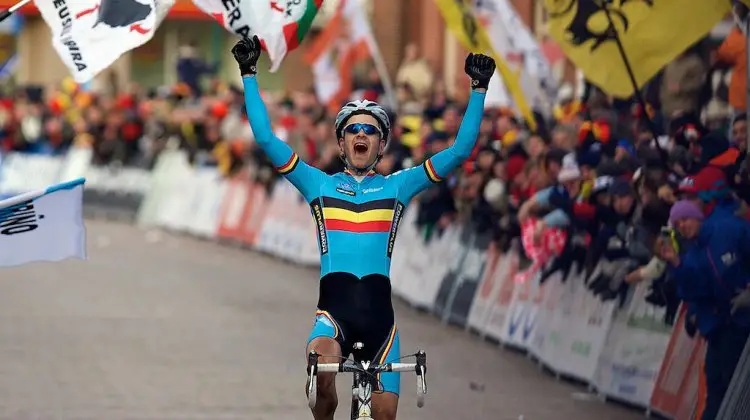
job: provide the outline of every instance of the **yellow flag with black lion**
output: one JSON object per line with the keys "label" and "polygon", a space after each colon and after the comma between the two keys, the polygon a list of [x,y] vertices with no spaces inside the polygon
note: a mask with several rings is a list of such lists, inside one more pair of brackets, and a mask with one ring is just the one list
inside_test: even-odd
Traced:
{"label": "yellow flag with black lion", "polygon": [[618,37],[631,66],[639,89],[666,65],[710,32],[714,26],[731,11],[730,0],[544,0],[548,15],[549,34],[558,42],[565,53],[583,72],[587,79],[612,96],[623,98],[630,97],[634,92],[632,83],[616,41]]}

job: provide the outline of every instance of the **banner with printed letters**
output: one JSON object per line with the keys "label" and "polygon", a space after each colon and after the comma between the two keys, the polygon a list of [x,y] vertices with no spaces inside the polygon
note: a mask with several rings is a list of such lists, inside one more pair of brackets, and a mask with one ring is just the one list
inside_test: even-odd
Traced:
{"label": "banner with printed letters", "polygon": [[42,190],[29,192],[0,201],[0,267],[10,267],[38,261],[54,262],[70,258],[86,259],[86,233],[82,217],[84,178],[66,183],[53,185]]}
{"label": "banner with printed letters", "polygon": [[617,310],[596,370],[593,383],[599,392],[643,407],[649,406],[654,387],[669,343],[672,327],[665,325],[663,321],[666,309],[656,307],[645,301],[649,285],[641,283],[630,294],[623,308]]}
{"label": "banner with printed letters", "polygon": [[142,45],[150,40],[174,3],[173,0],[35,0],[35,4],[44,20],[51,30],[53,46],[78,83],[86,83],[117,60],[123,54]]}

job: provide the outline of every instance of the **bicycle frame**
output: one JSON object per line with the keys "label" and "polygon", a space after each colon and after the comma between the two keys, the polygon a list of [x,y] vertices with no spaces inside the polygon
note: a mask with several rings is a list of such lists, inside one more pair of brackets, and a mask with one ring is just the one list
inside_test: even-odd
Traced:
{"label": "bicycle frame", "polygon": [[[351,417],[352,420],[370,420],[372,417],[372,405],[371,401],[372,391],[372,381],[363,373],[356,371],[353,374]],[[369,362],[362,362],[361,365],[362,369],[367,370],[369,366]]]}
{"label": "bicycle frame", "polygon": [[313,351],[308,355],[308,402],[311,409],[315,407],[317,395],[317,374],[321,372],[327,373],[348,372],[353,373],[351,420],[372,420],[372,397],[373,385],[377,385],[375,377],[378,373],[389,372],[401,372],[414,371],[417,376],[417,406],[421,408],[424,404],[424,397],[427,393],[426,378],[426,355],[423,350],[416,353],[416,363],[388,363],[380,365],[374,365],[369,361],[357,362],[351,359],[336,363],[319,364],[317,359],[321,356]]}

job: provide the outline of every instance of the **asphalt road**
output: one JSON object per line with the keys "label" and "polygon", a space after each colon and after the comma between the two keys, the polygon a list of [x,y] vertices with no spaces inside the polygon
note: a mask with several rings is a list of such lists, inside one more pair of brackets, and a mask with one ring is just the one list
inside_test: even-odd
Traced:
{"label": "asphalt road", "polygon": [[[29,265],[0,271],[0,419],[68,419],[117,420],[121,419],[188,420],[258,419],[281,420],[310,418],[304,395],[305,369],[304,342],[311,327],[317,298],[316,271],[298,268],[266,256],[188,238],[143,231],[130,226],[88,221],[89,260]],[[424,348],[428,353],[430,393],[424,408],[416,409],[414,377],[404,375],[399,419],[462,420],[490,419],[495,420],[569,420],[592,419],[623,420],[642,418],[642,414],[594,400],[579,399],[582,389],[554,380],[521,355],[499,349],[460,330],[441,326],[434,318],[396,304],[403,352]],[[337,419],[347,419],[349,401],[345,396],[350,377],[339,377],[340,403]]]}

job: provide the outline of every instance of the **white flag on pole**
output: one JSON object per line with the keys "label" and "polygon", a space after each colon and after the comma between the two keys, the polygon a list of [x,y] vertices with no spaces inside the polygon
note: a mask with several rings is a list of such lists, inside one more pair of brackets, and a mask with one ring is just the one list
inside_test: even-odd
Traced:
{"label": "white flag on pole", "polygon": [[76,180],[51,186],[44,190],[26,193],[0,201],[0,267],[16,266],[32,262],[43,261],[55,262],[70,258],[86,259],[86,236],[82,213],[82,202],[85,179],[81,178]]}
{"label": "white flag on pole", "polygon": [[271,72],[277,71],[288,52],[298,47],[303,38],[309,30],[324,0],[295,0],[285,1],[263,0],[193,0],[194,5],[212,17],[231,33],[248,38],[257,35],[261,41],[271,61]]}
{"label": "white flag on pole", "polygon": [[52,33],[52,44],[78,83],[86,83],[125,53],[144,44],[152,38],[157,28],[173,5],[175,0],[35,0],[36,5]]}
{"label": "white flag on pole", "polygon": [[487,30],[496,51],[521,70],[521,83],[523,91],[533,108],[549,110],[555,99],[557,87],[550,67],[538,43],[529,29],[524,23],[512,5],[508,0],[474,0],[474,11]]}

